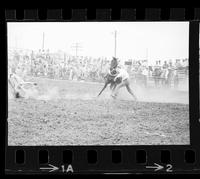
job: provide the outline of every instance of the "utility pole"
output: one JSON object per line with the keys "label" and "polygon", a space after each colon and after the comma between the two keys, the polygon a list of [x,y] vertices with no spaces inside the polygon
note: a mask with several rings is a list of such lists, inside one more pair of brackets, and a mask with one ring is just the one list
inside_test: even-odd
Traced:
{"label": "utility pole", "polygon": [[45,35],[43,31],[43,35],[42,46],[42,51],[44,49],[44,45]]}
{"label": "utility pole", "polygon": [[17,37],[15,37],[15,47],[17,50]]}
{"label": "utility pole", "polygon": [[116,57],[117,43],[117,31],[115,29],[114,36],[114,40],[115,38],[114,43],[114,57]]}
{"label": "utility pole", "polygon": [[79,43],[76,43],[70,47],[75,50],[75,54],[77,58],[78,55],[78,52],[82,49],[81,45]]}
{"label": "utility pole", "polygon": [[148,65],[148,48],[146,48],[146,59]]}

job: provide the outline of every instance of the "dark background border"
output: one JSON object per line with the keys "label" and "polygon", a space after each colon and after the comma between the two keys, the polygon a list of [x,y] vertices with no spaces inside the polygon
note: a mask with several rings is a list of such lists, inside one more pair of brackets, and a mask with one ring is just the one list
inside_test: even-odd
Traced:
{"label": "dark background border", "polygon": [[[74,155],[74,159],[72,164],[75,172],[86,173],[118,172],[145,173],[150,173],[154,172],[145,169],[145,165],[151,165],[154,163],[160,164],[160,151],[164,149],[171,151],[173,169],[174,173],[198,173],[200,168],[200,150],[199,133],[200,129],[199,116],[199,20],[199,10],[194,9],[193,15],[185,16],[187,11],[183,10],[185,8],[173,9],[165,8],[159,11],[154,8],[144,9],[146,8],[140,8],[138,9],[124,9],[123,11],[119,9],[111,11],[111,9],[97,10],[89,9],[86,11],[82,9],[74,10],[69,9],[65,11],[66,18],[64,21],[118,21],[147,21],[162,20],[166,21],[170,20],[175,21],[181,21],[190,20],[189,39],[189,78],[190,126],[190,137],[191,145],[142,146],[141,145],[133,146],[32,146],[7,146],[7,141],[4,137],[3,143],[5,146],[0,149],[4,152],[6,173],[14,174],[19,173],[28,173],[41,174],[38,161],[38,151],[41,149],[45,149],[49,151],[49,163],[60,167],[62,163],[62,151],[67,149],[72,151]],[[40,9],[38,16],[33,14],[29,13],[29,17],[23,17],[24,11],[19,10],[17,16],[11,11],[6,14],[6,18],[4,18],[4,12],[0,11],[4,19],[1,23],[1,29],[0,33],[1,45],[1,72],[3,92],[3,111],[4,113],[1,121],[6,130],[2,130],[2,136],[7,138],[7,68],[7,48],[6,25],[6,21],[16,21],[20,22],[29,21],[42,21],[46,22],[48,17],[48,21],[63,21],[62,15],[57,11],[48,11],[45,9]],[[27,162],[22,165],[15,164],[15,151],[22,148],[26,153],[26,158]],[[196,162],[193,164],[186,164],[184,161],[184,152],[189,149],[196,151]],[[145,150],[147,153],[147,163],[143,165],[136,163],[135,158],[136,150]],[[93,165],[87,163],[87,150],[91,149],[98,152],[98,160],[97,164]],[[119,149],[122,153],[122,162],[119,164],[113,164],[111,160],[111,151],[114,149]]]}

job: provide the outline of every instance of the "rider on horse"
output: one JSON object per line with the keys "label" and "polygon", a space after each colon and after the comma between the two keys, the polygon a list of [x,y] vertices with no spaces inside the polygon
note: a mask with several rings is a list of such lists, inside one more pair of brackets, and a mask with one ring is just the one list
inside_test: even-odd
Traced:
{"label": "rider on horse", "polygon": [[108,84],[110,84],[110,89],[113,90],[115,89],[116,85],[120,83],[121,82],[121,78],[118,78],[115,82],[114,79],[117,75],[117,70],[116,70],[118,66],[118,62],[117,58],[113,57],[112,62],[111,60],[110,68],[108,72],[105,76],[104,79],[105,79],[105,83],[103,88],[98,95],[99,97],[103,91],[104,91]]}
{"label": "rider on horse", "polygon": [[103,88],[98,95],[99,97],[101,94],[107,86],[109,84],[110,84],[110,88],[112,91],[111,97],[116,98],[118,94],[120,88],[124,86],[127,88],[128,92],[132,95],[135,100],[137,100],[137,99],[132,90],[130,86],[129,75],[126,70],[122,68],[118,65],[118,61],[117,58],[113,57],[108,74],[105,77],[105,83]]}
{"label": "rider on horse", "polygon": [[112,92],[113,92],[111,96],[114,98],[116,98],[118,94],[120,88],[124,86],[126,87],[128,92],[132,95],[135,100],[137,100],[137,99],[132,90],[130,86],[130,84],[129,75],[125,69],[119,67],[117,58],[113,57],[112,62],[111,60],[111,65],[110,69],[109,74],[114,77],[113,81],[113,85],[115,83],[117,83],[113,89]]}

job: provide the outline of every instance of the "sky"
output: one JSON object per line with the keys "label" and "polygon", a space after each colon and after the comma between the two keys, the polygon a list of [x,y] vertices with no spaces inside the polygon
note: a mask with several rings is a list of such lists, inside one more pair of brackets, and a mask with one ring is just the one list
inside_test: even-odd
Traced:
{"label": "sky", "polygon": [[75,55],[75,49],[71,47],[77,42],[81,47],[77,54],[83,56],[102,57],[110,58],[114,55],[115,39],[114,32],[117,31],[116,42],[116,57],[122,60],[133,59],[148,59],[149,63],[159,60],[163,61],[165,60],[183,58],[188,58],[189,50],[189,22],[17,22],[9,22],[7,26],[8,44],[9,49],[14,47],[34,50],[38,50],[42,48],[43,34],[44,32],[44,48],[54,52],[61,50],[68,54]]}

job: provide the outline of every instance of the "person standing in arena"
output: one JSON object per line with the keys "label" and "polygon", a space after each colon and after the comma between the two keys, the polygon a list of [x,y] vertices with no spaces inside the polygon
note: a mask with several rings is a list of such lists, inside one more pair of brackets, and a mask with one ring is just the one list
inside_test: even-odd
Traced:
{"label": "person standing in arena", "polygon": [[121,83],[117,85],[111,96],[115,99],[117,96],[120,88],[124,86],[126,87],[127,91],[131,94],[134,99],[134,100],[138,100],[137,99],[132,90],[130,87],[130,83],[129,76],[128,72],[125,69],[121,68],[117,68],[117,72],[118,70],[116,77],[115,76],[114,81],[119,80],[117,79],[121,78]]}

